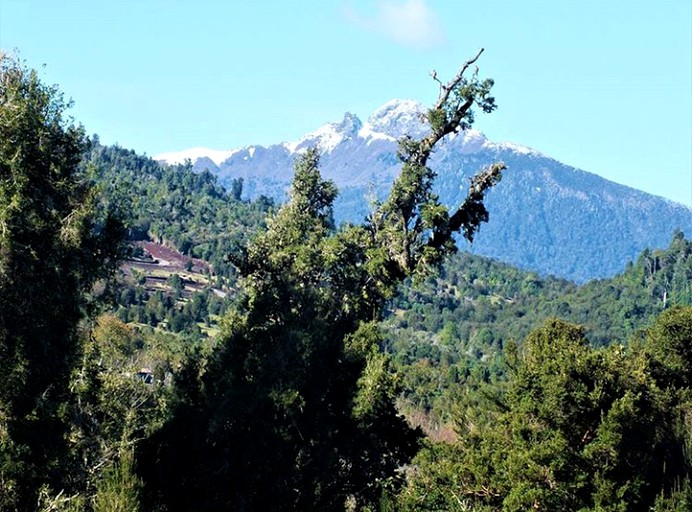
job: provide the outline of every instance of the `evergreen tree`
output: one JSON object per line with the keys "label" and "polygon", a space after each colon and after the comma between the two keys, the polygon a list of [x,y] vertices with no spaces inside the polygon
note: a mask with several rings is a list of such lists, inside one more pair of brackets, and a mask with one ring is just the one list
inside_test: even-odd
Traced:
{"label": "evergreen tree", "polygon": [[193,360],[179,381],[180,397],[176,412],[170,423],[148,442],[140,454],[143,476],[154,501],[162,500],[170,510],[334,510],[375,505],[385,485],[393,482],[395,471],[415,453],[417,436],[397,413],[393,404],[395,385],[376,324],[381,318],[384,306],[402,279],[435,266],[455,248],[453,235],[461,229],[469,240],[488,214],[483,205],[484,192],[498,181],[503,164],[494,165],[473,178],[467,199],[451,216],[431,191],[435,173],[426,166],[434,146],[446,136],[473,124],[473,106],[490,113],[494,108],[490,81],[464,76],[480,53],[447,84],[442,84],[439,100],[426,116],[432,131],[420,141],[404,138],[399,149],[404,166],[388,200],[378,207],[365,226],[333,227],[332,205],[337,192],[333,184],[320,178],[317,150],[310,150],[298,159],[290,199],[237,262],[246,294],[239,308],[227,318],[221,345],[208,362]]}
{"label": "evergreen tree", "polygon": [[629,511],[658,509],[681,510],[677,505],[689,498],[690,461],[686,449],[690,426],[683,420],[691,403],[685,368],[679,364],[692,342],[690,328],[691,308],[664,313],[648,333],[645,345],[628,348],[615,344],[598,350],[589,346],[580,327],[553,319],[530,335],[519,350],[513,345],[508,350],[509,381],[496,390],[488,389],[472,398],[487,397],[485,401],[462,400],[457,404],[459,439],[454,445],[431,445],[418,455],[406,487],[397,502],[401,510],[491,510],[516,511],[531,510]]}
{"label": "evergreen tree", "polygon": [[32,510],[36,507],[38,489],[43,483],[60,489],[63,476],[60,465],[65,445],[62,438],[66,428],[60,415],[66,396],[69,376],[79,353],[78,325],[85,311],[87,295],[95,281],[113,269],[120,250],[120,225],[113,217],[99,213],[97,197],[86,175],[77,169],[86,144],[83,131],[64,118],[66,105],[57,89],[41,83],[35,71],[29,71],[15,59],[0,54],[0,510]]}

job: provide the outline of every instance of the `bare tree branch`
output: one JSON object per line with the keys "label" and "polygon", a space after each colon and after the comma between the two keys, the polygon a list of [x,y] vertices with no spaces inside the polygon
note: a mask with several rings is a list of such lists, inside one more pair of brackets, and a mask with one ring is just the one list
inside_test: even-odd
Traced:
{"label": "bare tree branch", "polygon": [[[462,120],[468,111],[474,104],[475,98],[472,96],[463,104],[454,109],[454,116],[450,119],[446,119],[444,123],[440,129],[433,129],[431,133],[421,141],[421,151],[417,159],[416,163],[423,166],[427,165],[427,161],[434,146],[443,138],[447,135],[457,131]],[[448,104],[450,94],[459,84],[464,79],[464,74],[470,66],[475,63],[484,51],[482,47],[476,55],[465,63],[455,77],[445,84],[442,83],[434,70],[431,73],[432,78],[440,84],[440,93],[437,101],[432,110],[437,111],[444,111],[444,107]]]}
{"label": "bare tree branch", "polygon": [[444,86],[439,80],[441,87],[439,98],[434,107],[435,109],[439,109],[446,105],[449,98],[449,95],[454,88],[461,82],[464,74],[471,65],[473,65],[484,51],[484,48],[480,48],[476,55],[465,63],[455,77]]}

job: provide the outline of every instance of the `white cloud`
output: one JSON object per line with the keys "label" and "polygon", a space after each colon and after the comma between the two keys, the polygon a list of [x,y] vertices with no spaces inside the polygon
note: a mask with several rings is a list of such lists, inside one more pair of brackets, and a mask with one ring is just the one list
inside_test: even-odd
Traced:
{"label": "white cloud", "polygon": [[376,11],[372,16],[363,16],[359,14],[348,4],[345,8],[345,15],[348,20],[370,31],[376,32],[399,44],[421,49],[436,47],[442,44],[445,40],[441,24],[435,11],[427,4],[426,0],[379,0]]}

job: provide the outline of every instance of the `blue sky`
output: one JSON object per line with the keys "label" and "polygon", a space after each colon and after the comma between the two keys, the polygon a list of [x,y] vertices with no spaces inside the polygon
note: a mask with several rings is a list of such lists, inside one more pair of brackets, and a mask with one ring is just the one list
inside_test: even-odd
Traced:
{"label": "blue sky", "polygon": [[493,140],[521,143],[575,166],[615,181],[692,205],[692,2],[688,0],[332,0],[225,0],[0,0],[0,49],[17,50],[31,67],[41,67],[44,80],[58,85],[76,103],[71,114],[105,143],[115,143],[150,155],[197,146],[223,149],[293,140],[350,111],[364,119],[380,105],[393,98],[411,98],[429,105],[438,92],[428,73],[434,68],[442,79],[450,76],[481,47],[487,49],[479,62],[481,74],[495,78],[498,110],[490,116],[478,116],[476,127]]}

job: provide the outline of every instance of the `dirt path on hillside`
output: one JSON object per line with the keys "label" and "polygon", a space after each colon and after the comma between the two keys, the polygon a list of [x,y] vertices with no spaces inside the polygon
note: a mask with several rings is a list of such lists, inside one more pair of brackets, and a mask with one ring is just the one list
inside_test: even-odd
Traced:
{"label": "dirt path on hillside", "polygon": [[190,258],[169,247],[153,242],[137,242],[136,245],[143,248],[146,252],[150,254],[154,260],[158,261],[157,265],[161,267],[170,267],[180,269],[184,268],[188,261],[192,261],[194,272],[203,273],[208,272],[211,267],[206,261],[195,258]]}

